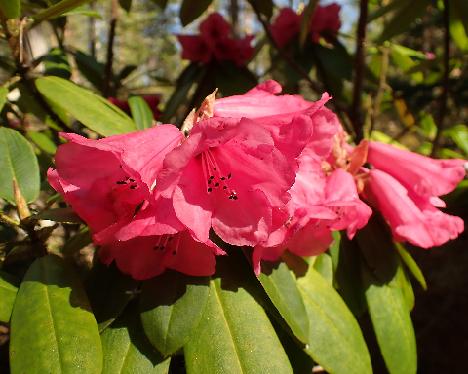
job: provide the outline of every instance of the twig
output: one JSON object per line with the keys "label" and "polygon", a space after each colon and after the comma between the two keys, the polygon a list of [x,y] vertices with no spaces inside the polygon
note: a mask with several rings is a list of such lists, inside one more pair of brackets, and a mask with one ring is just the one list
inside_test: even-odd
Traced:
{"label": "twig", "polygon": [[102,92],[105,97],[109,96],[111,88],[111,84],[113,76],[113,71],[112,71],[114,55],[113,49],[114,45],[118,15],[118,6],[119,8],[118,0],[112,0],[111,7],[111,17],[109,26],[108,41],[107,45],[106,62],[104,74],[104,79],[103,83]]}
{"label": "twig", "polygon": [[[92,57],[96,57],[96,23],[94,17],[89,17],[88,35],[89,37],[89,47],[90,53]],[[91,10],[95,10],[96,5],[94,1],[92,1],[90,5]]]}
{"label": "twig", "polygon": [[381,63],[378,86],[373,105],[371,115],[371,127],[370,132],[371,132],[376,120],[380,113],[380,109],[382,101],[387,85],[386,80],[389,62],[390,49],[386,46],[382,47]]}
{"label": "twig", "polygon": [[360,13],[358,22],[356,46],[356,53],[354,67],[354,81],[352,103],[349,113],[356,137],[355,142],[358,143],[363,139],[363,120],[361,104],[362,98],[363,77],[364,73],[365,53],[366,31],[368,12],[368,0],[360,0]]}
{"label": "twig", "polygon": [[17,228],[20,226],[19,222],[11,218],[7,215],[1,212],[0,213],[0,222],[4,224],[12,227]]}
{"label": "twig", "polygon": [[446,115],[447,109],[447,104],[449,95],[449,91],[450,87],[449,81],[450,65],[449,67],[450,53],[450,43],[449,20],[449,0],[444,0],[444,10],[443,14],[444,30],[444,59],[443,88],[442,94],[440,98],[440,104],[438,116],[436,126],[436,134],[433,143],[431,154],[432,157],[436,156],[437,153],[440,147],[441,137],[444,125],[444,120]]}

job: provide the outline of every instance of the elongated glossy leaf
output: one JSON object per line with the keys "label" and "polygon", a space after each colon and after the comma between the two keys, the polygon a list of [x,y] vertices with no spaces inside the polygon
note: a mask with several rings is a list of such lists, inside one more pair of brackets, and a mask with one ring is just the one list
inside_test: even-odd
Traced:
{"label": "elongated glossy leaf", "polygon": [[0,112],[1,112],[7,100],[8,90],[6,87],[0,86]]}
{"label": "elongated glossy leaf", "polygon": [[140,130],[146,129],[151,127],[153,120],[153,115],[150,108],[146,102],[142,97],[134,96],[129,98],[128,102],[131,110],[132,116],[136,124],[136,127]]}
{"label": "elongated glossy leaf", "polygon": [[[131,299],[135,296],[138,283],[130,277],[120,272],[114,265],[108,266],[101,264],[97,264],[93,268],[89,277],[86,282],[86,288],[88,291],[89,299],[101,332],[107,328],[117,317],[119,317]],[[68,248],[64,247],[64,251]]]}
{"label": "elongated glossy leaf", "polygon": [[361,374],[372,372],[369,353],[360,328],[354,317],[338,294],[326,280],[311,267],[306,276],[298,280],[299,285],[309,318],[309,342],[305,349],[314,360],[331,373],[340,374],[354,373]]}
{"label": "elongated glossy leaf", "polygon": [[11,320],[10,362],[12,374],[72,373],[100,373],[102,368],[102,350],[96,321],[91,311],[86,295],[74,270],[58,257],[53,255],[49,255],[36,260],[29,268],[21,284],[15,303]]}
{"label": "elongated glossy leaf", "polygon": [[145,332],[153,346],[166,356],[174,353],[186,343],[193,331],[198,325],[202,317],[209,293],[209,279],[199,277],[189,277],[172,271],[168,271],[162,275],[144,283],[140,300],[141,321]]}
{"label": "elongated glossy leaf", "polygon": [[57,149],[57,145],[53,142],[51,138],[50,131],[43,132],[33,131],[28,131],[27,133],[27,137],[43,151],[49,154],[54,155]]}
{"label": "elongated glossy leaf", "polygon": [[36,80],[36,86],[38,90],[44,97],[55,105],[62,108],[90,129],[102,135],[106,136],[134,131],[136,130],[136,126],[132,120],[122,111],[103,98],[66,80],[56,77],[43,77]]}
{"label": "elongated glossy leaf", "polygon": [[102,374],[167,374],[169,369],[170,358],[164,360],[158,352],[153,348],[144,334],[142,328],[139,318],[138,309],[130,305],[121,317],[102,333],[101,338],[104,360]]}
{"label": "elongated glossy leaf", "polygon": [[82,221],[70,207],[64,208],[58,208],[46,210],[35,215],[34,216],[35,219],[49,220],[57,222],[68,223],[82,223]]}
{"label": "elongated glossy leaf", "polygon": [[394,278],[384,283],[379,281],[369,270],[367,265],[363,264],[362,269],[363,282],[365,283],[366,289],[365,293],[373,326],[381,352],[388,370],[392,374],[407,373],[409,374],[416,373],[417,361],[415,336],[409,313],[408,303],[402,291],[399,277],[399,273],[402,269],[396,272]]}
{"label": "elongated glossy leaf", "polygon": [[99,90],[103,87],[103,81],[105,66],[104,64],[97,61],[95,57],[86,54],[78,50],[74,55],[77,66],[80,72],[95,88]]}
{"label": "elongated glossy leaf", "polygon": [[323,254],[318,255],[315,260],[313,264],[314,269],[326,280],[328,281],[331,286],[333,283],[333,268],[332,259],[330,255],[326,253],[321,253]]}
{"label": "elongated glossy leaf", "polygon": [[11,275],[0,271],[0,321],[5,323],[9,322],[16,297],[18,289],[16,286],[16,283]]}
{"label": "elongated glossy leaf", "polygon": [[211,282],[209,299],[201,323],[184,349],[187,374],[221,373],[225,374],[238,373],[292,373],[292,369],[287,356],[274,330],[263,309],[245,289],[239,286],[235,289],[223,289],[223,280],[217,279]]}
{"label": "elongated glossy leaf", "polygon": [[408,269],[424,290],[428,289],[427,288],[427,284],[423,274],[421,270],[410,254],[403,245],[399,243],[395,243],[395,246],[398,251],[403,262],[404,262]]}
{"label": "elongated glossy leaf", "polygon": [[31,145],[19,132],[8,128],[0,127],[0,168],[1,172],[0,183],[0,197],[5,199],[14,204],[13,180],[15,179],[18,183],[21,193],[27,202],[33,201],[37,198],[40,188],[40,181],[38,161]]}
{"label": "elongated glossy leaf", "polygon": [[179,15],[182,25],[185,26],[191,22],[196,19],[205,12],[212,2],[214,0],[200,0],[196,1],[190,0],[183,0],[180,9]]}
{"label": "elongated glossy leaf", "polygon": [[6,19],[10,19],[19,18],[20,16],[20,0],[1,0],[0,3],[0,12]]}
{"label": "elongated glossy leaf", "polygon": [[409,2],[407,1],[399,2],[399,6],[385,26],[384,29],[378,39],[378,42],[381,43],[403,32],[408,30],[409,26],[418,18],[423,15],[425,10],[430,3],[430,0],[414,0]]}
{"label": "elongated glossy leaf", "polygon": [[63,0],[41,12],[33,17],[37,21],[56,18],[69,11],[91,1],[92,0]]}
{"label": "elongated glossy leaf", "polygon": [[270,299],[298,339],[306,344],[308,340],[309,327],[308,318],[302,298],[296,285],[296,279],[286,264],[283,262],[276,264],[265,262],[262,265],[262,272],[258,277],[259,280]]}

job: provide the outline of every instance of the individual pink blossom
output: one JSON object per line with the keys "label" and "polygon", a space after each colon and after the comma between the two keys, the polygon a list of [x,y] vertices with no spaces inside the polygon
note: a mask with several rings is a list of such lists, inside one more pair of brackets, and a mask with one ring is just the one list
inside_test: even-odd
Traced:
{"label": "individual pink blossom", "polygon": [[331,234],[333,230],[346,230],[349,238],[353,238],[357,230],[366,225],[372,213],[370,207],[363,203],[359,198],[354,180],[351,174],[341,169],[336,169],[327,176],[320,161],[310,149],[305,149],[299,158],[300,163],[295,182],[290,191],[291,199],[288,205],[290,217],[286,225],[282,226],[265,242],[254,248],[253,259],[254,269],[258,275],[260,268],[260,260],[276,260],[286,249],[300,256],[310,256],[317,255],[328,249],[333,239]]}
{"label": "individual pink blossom", "polygon": [[339,13],[341,8],[339,4],[333,3],[326,6],[317,6],[314,13],[311,18],[310,23],[310,33],[311,39],[313,43],[318,43],[320,37],[323,37],[329,41],[334,41],[341,26],[341,22],[339,17]]}
{"label": "individual pink blossom", "polygon": [[457,185],[465,177],[464,160],[442,160],[434,159],[408,151],[397,148],[391,145],[378,142],[369,142],[368,162],[375,168],[386,172],[394,177],[410,191],[415,194],[427,199],[440,196],[445,195],[454,190]]}
{"label": "individual pink blossom", "polygon": [[218,13],[211,13],[199,26],[200,35],[178,35],[177,37],[182,47],[182,58],[190,60],[195,62],[208,63],[213,60],[222,61],[233,61],[236,65],[241,66],[245,65],[252,57],[254,50],[251,44],[254,36],[249,36],[239,39],[233,37],[231,25]]}
{"label": "individual pink blossom", "polygon": [[[304,131],[307,137],[307,126],[302,134],[294,130],[296,124],[291,117],[289,125],[285,125],[276,140],[270,130],[264,127],[261,122],[245,118],[222,118],[214,117],[201,120],[193,128],[188,138],[177,148],[167,155],[157,190],[165,197],[172,198],[177,217],[201,242],[207,239],[211,227],[225,242],[236,245],[255,245],[266,239],[272,229],[272,219],[275,209],[283,207],[289,198],[287,192],[294,182],[296,166],[294,155],[298,155],[304,146]],[[277,148],[277,142],[282,142],[284,138],[290,139],[287,149],[283,152]],[[303,122],[299,118],[297,126],[302,126]]]}
{"label": "individual pink blossom", "polygon": [[270,27],[271,33],[274,40],[276,44],[279,48],[283,48],[286,45],[299,34],[301,22],[301,16],[296,13],[293,9],[289,8],[282,8],[279,13],[275,20]]}
{"label": "individual pink blossom", "polygon": [[369,202],[380,212],[388,223],[396,240],[401,241],[407,241],[414,245],[424,248],[428,248],[441,245],[448,241],[457,237],[464,230],[464,224],[461,218],[449,215],[444,213],[432,205],[429,201],[411,193],[409,189],[405,188],[396,178],[384,171],[374,168],[369,171],[369,178],[364,191],[364,195]]}
{"label": "individual pink blossom", "polygon": [[[166,155],[182,141],[183,136],[177,128],[171,125],[163,125],[143,131],[109,137],[98,140],[90,140],[75,134],[60,134],[69,142],[60,146],[56,155],[56,169],[48,170],[48,178],[51,185],[89,226],[95,242],[103,247],[101,255],[106,264],[116,258],[117,266],[137,279],[144,279],[158,274],[168,267],[193,275],[212,274],[214,270],[214,256],[222,252],[208,240],[201,242],[190,238],[187,229],[177,218],[170,200],[154,196],[153,190]],[[173,237],[175,243],[158,249],[161,253],[151,254],[149,250],[162,241],[170,241]],[[207,267],[194,270],[182,263],[188,258],[195,263],[204,263]],[[194,257],[203,247],[204,251],[200,260]],[[122,263],[123,258],[133,258],[126,264]],[[189,241],[196,250],[190,253]],[[137,250],[132,244],[140,245]],[[205,259],[212,256],[211,262]],[[185,243],[183,249],[179,243]]]}
{"label": "individual pink blossom", "polygon": [[[314,43],[318,43],[321,37],[331,42],[335,40],[341,26],[341,22],[339,17],[340,7],[337,3],[333,3],[326,6],[317,5],[313,14],[310,19],[309,28],[310,39]],[[278,47],[282,48],[298,37],[301,27],[303,14],[298,15],[295,11],[290,8],[282,8],[275,20],[271,25],[270,30],[273,38]]]}

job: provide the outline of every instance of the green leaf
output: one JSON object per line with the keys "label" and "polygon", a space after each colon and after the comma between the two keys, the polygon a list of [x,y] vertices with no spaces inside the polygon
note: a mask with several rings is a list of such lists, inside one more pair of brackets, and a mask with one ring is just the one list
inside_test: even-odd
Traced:
{"label": "green leaf", "polygon": [[39,132],[37,131],[28,131],[27,133],[27,137],[43,151],[51,155],[55,155],[57,148],[56,144],[52,141],[50,131]]}
{"label": "green leaf", "polygon": [[70,16],[79,15],[88,17],[93,18],[102,19],[100,13],[88,7],[84,6],[80,6],[76,8],[74,8],[74,9],[64,13],[61,15],[66,17]]}
{"label": "green leaf", "polygon": [[52,76],[57,76],[65,79],[69,79],[71,75],[71,68],[69,64],[67,55],[59,48],[52,48],[47,55],[42,56],[40,59],[44,64],[45,71],[43,75]]}
{"label": "green leaf", "polygon": [[382,43],[387,40],[408,30],[410,26],[415,20],[423,15],[426,9],[431,2],[431,0],[414,0],[410,2],[406,1],[399,2],[398,8],[393,12],[392,16],[385,26],[377,41],[378,43]]}
{"label": "green leaf", "polygon": [[153,120],[153,115],[150,108],[146,102],[142,97],[136,96],[131,96],[128,101],[133,118],[136,124],[136,126],[139,130],[143,130],[151,127]]}
{"label": "green leaf", "polygon": [[204,12],[205,12],[213,1],[214,0],[200,0],[196,1],[190,0],[183,0],[180,8],[179,17],[183,26],[185,26],[190,23],[194,20],[198,18]]}
{"label": "green leaf", "polygon": [[20,0],[1,0],[0,3],[0,15],[7,19],[13,19],[20,18]]}
{"label": "green leaf", "polygon": [[7,97],[8,93],[9,93],[8,88],[4,87],[5,86],[0,86],[0,112],[1,112],[4,106],[7,101]]}
{"label": "green leaf", "polygon": [[462,124],[458,124],[448,129],[443,131],[443,135],[446,136],[450,137],[455,143],[464,153],[468,155],[468,128],[466,125]]}
{"label": "green leaf", "polygon": [[98,323],[100,333],[103,331],[118,317],[119,317],[129,302],[135,295],[137,291],[138,282],[126,275],[121,273],[114,265],[108,266],[99,263],[93,267],[90,275],[85,284],[87,289],[91,305]]}
{"label": "green leaf", "polygon": [[427,290],[427,284],[424,276],[421,270],[415,261],[407,250],[403,245],[399,243],[395,243],[395,246],[402,260],[405,264],[408,269],[424,290]]}
{"label": "green leaf", "polygon": [[311,266],[306,276],[297,280],[301,291],[309,318],[309,342],[306,348],[306,352],[329,373],[354,373],[359,374],[372,373],[369,353],[358,323],[332,286],[316,271]]}
{"label": "green leaf", "polygon": [[208,297],[209,291],[209,279],[201,277],[189,277],[173,271],[167,271],[161,275],[143,283],[140,303],[141,321],[146,335],[154,347],[165,356],[173,354],[187,342],[190,336],[201,320]]}
{"label": "green leaf", "polygon": [[307,314],[302,298],[296,285],[296,279],[288,267],[284,262],[276,263],[262,262],[262,272],[259,274],[258,279],[271,300],[296,337],[305,344],[308,340],[309,324]]}
{"label": "green leaf", "polygon": [[314,269],[331,285],[333,284],[333,268],[332,259],[330,255],[326,253],[322,253],[316,257],[314,262],[313,265]]}
{"label": "green leaf", "polygon": [[9,322],[18,290],[16,283],[14,279],[10,274],[0,271],[0,322],[7,323]]}
{"label": "green leaf", "polygon": [[33,216],[34,219],[49,220],[57,222],[66,223],[83,223],[81,219],[77,215],[69,206],[65,208],[58,208],[45,210]]}
{"label": "green leaf", "polygon": [[103,86],[103,79],[105,68],[104,64],[97,61],[95,57],[88,55],[80,51],[79,51],[74,54],[75,61],[80,72],[96,89],[100,90]]}
{"label": "green leaf", "polygon": [[409,374],[416,373],[417,361],[415,336],[409,313],[408,303],[402,291],[398,272],[395,272],[395,276],[390,280],[383,283],[374,276],[364,263],[362,269],[363,281],[366,287],[365,293],[372,323],[382,355],[386,364],[387,368],[391,374],[407,373]]}
{"label": "green leaf", "polygon": [[0,126],[0,169],[2,173],[0,180],[0,198],[7,200],[11,203],[14,203],[13,180],[17,181],[21,193],[27,202],[32,202],[37,198],[40,188],[40,183],[39,168],[37,159],[31,144],[17,131]]}
{"label": "green leaf", "polygon": [[74,270],[58,257],[53,255],[49,255],[38,259],[30,266],[20,286],[13,310],[11,321],[10,362],[12,374],[72,373],[100,373],[102,368],[102,350],[96,321],[91,311],[88,300],[80,282]]}
{"label": "green leaf", "polygon": [[285,374],[293,372],[287,356],[265,312],[246,289],[241,286],[235,287],[229,287],[219,278],[211,282],[209,299],[201,322],[184,349],[187,374],[221,373],[225,374],[236,373],[280,373]]}
{"label": "green leaf", "polygon": [[144,334],[142,328],[136,308],[133,305],[128,307],[124,314],[102,333],[101,338],[104,360],[102,374],[167,374],[169,370],[170,358],[164,360],[153,348]]}
{"label": "green leaf", "polygon": [[43,20],[56,18],[71,10],[91,1],[92,0],[63,0],[41,12],[32,17],[37,21],[41,21]]}
{"label": "green leaf", "polygon": [[56,77],[44,77],[36,79],[36,86],[39,92],[49,101],[68,112],[87,127],[96,132],[102,135],[107,136],[135,131],[136,127],[133,121],[122,111],[103,98],[66,80]]}

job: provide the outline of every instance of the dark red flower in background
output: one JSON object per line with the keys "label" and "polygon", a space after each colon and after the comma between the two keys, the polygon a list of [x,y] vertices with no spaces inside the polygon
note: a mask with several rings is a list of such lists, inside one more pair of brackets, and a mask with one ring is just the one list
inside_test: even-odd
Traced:
{"label": "dark red flower in background", "polygon": [[253,36],[249,35],[242,38],[234,38],[232,34],[232,29],[230,24],[218,13],[212,13],[199,26],[200,34],[196,35],[176,35],[182,47],[182,58],[197,62],[207,63],[213,60],[222,61],[233,61],[236,65],[241,66],[245,65],[251,58],[254,50],[251,44]]}

